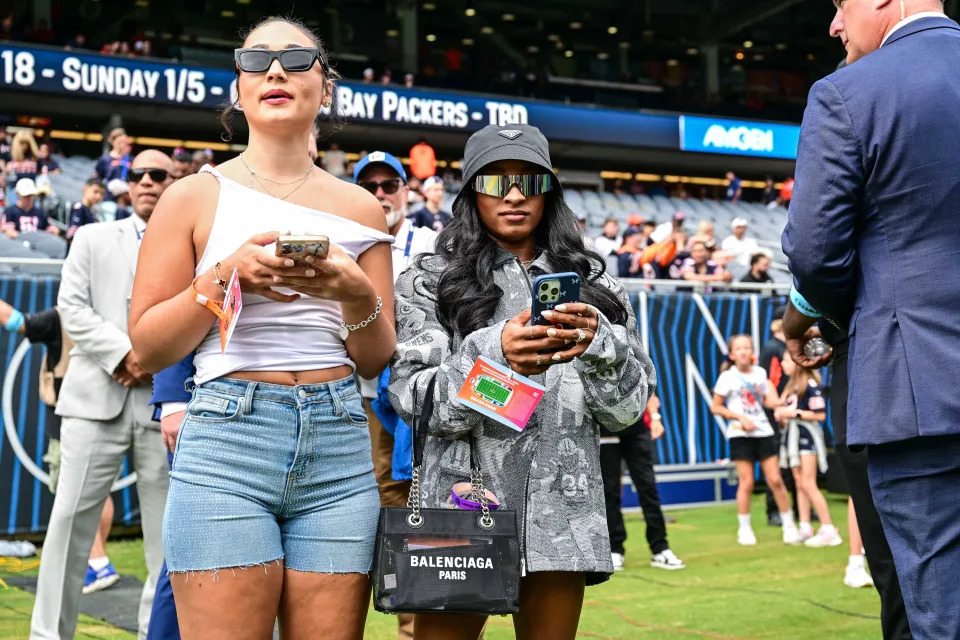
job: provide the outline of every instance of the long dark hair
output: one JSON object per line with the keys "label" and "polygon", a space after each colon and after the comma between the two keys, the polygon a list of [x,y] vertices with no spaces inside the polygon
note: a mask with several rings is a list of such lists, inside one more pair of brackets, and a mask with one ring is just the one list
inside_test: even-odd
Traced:
{"label": "long dark hair", "polygon": [[[465,336],[488,325],[504,292],[494,282],[493,274],[498,260],[498,245],[482,223],[476,205],[476,195],[471,189],[455,202],[453,220],[440,233],[436,241],[436,254],[444,259],[444,267],[436,286],[437,312],[440,322],[452,337],[455,333]],[[543,216],[535,231],[537,249],[546,251],[553,272],[576,272],[581,278],[580,300],[596,307],[614,324],[626,325],[628,317],[627,310],[614,293],[598,281],[605,272],[605,262],[597,253],[586,249],[575,215],[563,200],[558,189],[546,194]],[[428,253],[417,257],[417,267],[430,271]]]}

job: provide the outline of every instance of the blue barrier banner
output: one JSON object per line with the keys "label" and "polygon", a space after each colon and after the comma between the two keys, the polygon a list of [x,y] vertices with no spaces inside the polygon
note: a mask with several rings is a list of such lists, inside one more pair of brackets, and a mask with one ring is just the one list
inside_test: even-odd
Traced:
{"label": "blue barrier banner", "polygon": [[799,140],[800,126],[781,124],[718,119],[684,115],[679,117],[681,150],[685,151],[791,159],[796,159]]}
{"label": "blue barrier banner", "polygon": [[[729,457],[729,446],[709,409],[714,385],[724,358],[720,345],[732,334],[753,335],[761,346],[770,336],[769,327],[775,308],[785,303],[782,297],[751,295],[716,294],[699,297],[692,294],[643,292],[631,296],[643,336],[648,339],[649,351],[657,371],[657,394],[662,402],[661,412],[666,432],[656,443],[659,465],[713,464]],[[45,531],[53,500],[44,480],[48,466],[41,460],[47,446],[46,428],[47,409],[37,398],[38,375],[44,352],[43,346],[30,346],[21,336],[4,332],[0,334],[0,354],[3,400],[2,414],[4,433],[0,435],[0,534]],[[26,313],[51,308],[56,302],[59,278],[0,276],[0,298]],[[139,523],[139,511],[133,486],[114,493],[118,521],[128,525]],[[825,427],[828,445],[833,441],[829,420]],[[690,503],[689,492],[676,500]],[[129,463],[121,474],[126,477]]]}
{"label": "blue barrier banner", "polygon": [[[678,149],[679,145],[678,117],[532,101],[519,101],[483,95],[341,82],[338,91],[338,113],[350,122],[396,125],[450,131],[473,132],[489,124],[503,125],[526,123],[538,126],[549,139],[620,145]],[[212,109],[233,99],[235,74],[231,69],[199,68],[147,60],[0,43],[0,90],[18,90],[110,100],[141,102],[164,106],[182,106]]]}
{"label": "blue barrier banner", "polygon": [[[39,373],[46,349],[43,345],[32,345],[21,336],[0,330],[0,371],[2,400],[0,404],[0,423],[3,427],[0,433],[0,535],[46,531],[54,497],[48,489],[48,466],[42,459],[48,447],[47,427],[51,411],[38,397]],[[0,298],[26,314],[55,306],[60,282],[58,277],[17,277],[0,275]],[[122,484],[129,485],[113,493],[115,508],[114,523],[133,527],[139,523],[139,506],[135,488],[127,477],[132,468],[132,457],[128,455],[121,470]]]}

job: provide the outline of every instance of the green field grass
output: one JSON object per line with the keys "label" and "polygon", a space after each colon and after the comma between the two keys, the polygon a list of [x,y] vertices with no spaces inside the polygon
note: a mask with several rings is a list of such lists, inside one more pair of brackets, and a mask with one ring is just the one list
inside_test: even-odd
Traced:
{"label": "green field grass", "polygon": [[[843,573],[848,553],[846,545],[829,549],[786,547],[779,540],[780,531],[765,525],[760,497],[754,503],[754,518],[759,544],[751,548],[737,546],[735,510],[732,506],[673,512],[679,522],[668,527],[671,546],[688,565],[687,570],[672,572],[649,568],[642,516],[628,516],[627,568],[605,584],[588,589],[578,637],[621,640],[694,637],[720,639],[879,639],[879,598],[873,589],[854,590],[843,585]],[[27,638],[33,598],[32,594],[0,584],[0,640]],[[119,572],[144,578],[141,543],[135,540],[109,543],[108,551]],[[78,638],[118,639],[136,636],[85,616],[78,625]],[[396,637],[395,619],[370,610],[365,637],[370,640],[391,640]],[[510,618],[493,618],[489,626],[486,640],[506,640],[514,637]],[[846,537],[846,498],[830,496],[830,507],[842,534]],[[30,562],[17,566],[8,562],[0,565],[0,580],[12,573],[36,573]]]}

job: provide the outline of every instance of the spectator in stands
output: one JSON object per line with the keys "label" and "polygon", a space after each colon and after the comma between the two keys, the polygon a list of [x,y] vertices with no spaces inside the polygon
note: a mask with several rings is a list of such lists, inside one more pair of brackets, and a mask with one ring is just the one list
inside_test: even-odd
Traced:
{"label": "spectator in stands", "polygon": [[601,236],[594,239],[594,247],[598,254],[605,258],[617,252],[622,243],[619,237],[619,223],[616,218],[610,217],[605,220]]}
{"label": "spectator in stands", "polygon": [[59,174],[61,170],[59,163],[52,157],[49,144],[45,143],[39,145],[38,152],[38,158],[37,162],[38,166],[38,170],[41,174],[45,170],[47,174]]}
{"label": "spectator in stands", "polygon": [[680,269],[681,279],[698,282],[731,282],[732,274],[726,271],[709,258],[710,253],[706,246],[703,242],[695,242],[691,247],[689,256],[684,260]]}
{"label": "spectator in stands", "polygon": [[408,183],[409,191],[408,198],[408,202],[411,206],[411,210],[416,209],[416,204],[424,202],[424,198],[422,188],[422,182],[418,177],[410,175]]}
{"label": "spectator in stands", "polygon": [[750,259],[750,271],[739,281],[747,283],[769,283],[774,281],[769,273],[771,261],[770,257],[761,252],[753,254]]}
{"label": "spectator in stands", "polygon": [[0,228],[9,238],[14,239],[18,237],[20,233],[46,231],[54,235],[60,235],[60,229],[50,222],[45,212],[35,206],[35,199],[37,192],[35,181],[29,178],[22,178],[16,182],[15,192],[17,196],[16,203],[6,208],[0,218]]}
{"label": "spectator in stands", "polygon": [[339,144],[335,142],[331,142],[328,149],[325,153],[321,163],[321,167],[330,174],[338,178],[342,178],[346,173],[346,157],[344,152],[339,148]]}
{"label": "spectator in stands", "polygon": [[370,84],[374,82],[375,78],[375,73],[373,68],[369,68],[364,69],[363,74],[362,80],[364,84]]}
{"label": "spectator in stands", "polygon": [[132,215],[131,208],[131,198],[129,192],[129,183],[125,181],[117,179],[107,184],[107,190],[115,200],[116,209],[114,219],[119,220],[126,218]]}
{"label": "spectator in stands", "polygon": [[442,209],[444,194],[443,181],[435,175],[423,181],[423,192],[425,199],[424,206],[414,213],[414,226],[430,228],[439,233],[444,227],[448,225],[452,217],[450,213]]}
{"label": "spectator in stands", "polygon": [[768,206],[772,204],[776,203],[779,194],[778,193],[775,187],[775,182],[773,176],[767,175],[765,179],[765,183],[761,203]]}
{"label": "spectator in stands", "polygon": [[103,200],[105,193],[105,188],[103,183],[94,177],[86,181],[82,195],[82,200],[74,205],[71,212],[69,225],[66,236],[68,241],[72,240],[78,229],[82,226],[94,223],[98,221],[93,213],[92,208]]}
{"label": "spectator in stands", "polygon": [[0,22],[0,40],[17,41],[21,39],[22,35],[19,30],[15,26],[14,16],[11,14],[7,14]]}
{"label": "spectator in stands", "polygon": [[425,139],[421,138],[416,145],[411,148],[409,153],[411,173],[423,181],[436,174],[436,159],[434,149],[427,143]]}
{"label": "spectator in stands", "polygon": [[728,171],[726,174],[726,179],[728,182],[726,193],[726,200],[737,204],[741,199],[742,193],[741,179],[732,171]]}
{"label": "spectator in stands", "polygon": [[203,166],[209,162],[207,154],[202,150],[197,150],[192,154],[192,158],[191,160],[193,172],[194,174],[198,173]]}
{"label": "spectator in stands", "polygon": [[665,181],[661,180],[657,185],[650,190],[650,196],[653,197],[659,196],[664,197],[669,197],[669,190]]}
{"label": "spectator in stands", "polygon": [[79,33],[73,37],[70,41],[68,41],[64,48],[67,50],[83,50],[87,48],[87,43],[85,34]]}
{"label": "spectator in stands", "polygon": [[173,170],[172,175],[175,180],[194,174],[191,155],[182,149],[174,153],[173,158]]}
{"label": "spectator in stands", "polygon": [[665,521],[656,484],[654,465],[656,456],[654,442],[666,432],[659,411],[661,405],[658,397],[651,395],[640,422],[618,433],[611,433],[601,427],[600,463],[606,504],[607,525],[611,543],[612,559],[615,571],[624,570],[626,529],[621,509],[622,481],[622,465],[625,461],[638,498],[646,525],[646,539],[652,555],[650,565],[654,567],[669,570],[685,569],[685,565],[669,547]]}
{"label": "spectator in stands", "polygon": [[[11,147],[11,160],[6,163],[4,171],[8,188],[16,184],[18,180],[26,178],[35,181],[38,171],[39,149],[33,135],[28,131],[22,130],[14,135]],[[12,192],[8,194],[8,201],[14,201],[16,194]]]}
{"label": "spectator in stands", "polygon": [[626,193],[624,181],[620,178],[616,178],[612,186],[612,191],[614,195],[620,195]]}
{"label": "spectator in stands", "polygon": [[627,225],[635,230],[641,230],[645,222],[643,216],[637,213],[633,213],[628,215],[626,221]]}
{"label": "spectator in stands", "polygon": [[388,85],[392,83],[392,72],[389,68],[385,68],[380,80],[382,85]]}
{"label": "spectator in stands", "polygon": [[11,161],[12,157],[12,140],[5,126],[0,125],[0,171],[4,168],[7,162]]}
{"label": "spectator in stands", "polygon": [[413,88],[415,79],[413,73],[407,73],[404,77],[404,84],[405,88]]}
{"label": "spectator in stands", "polygon": [[[685,214],[680,211],[676,211],[673,215],[670,221],[663,222],[655,228],[650,237],[655,242],[662,242],[672,235],[678,233],[683,233],[683,227],[685,219]],[[685,245],[680,245],[684,247]]]}
{"label": "spectator in stands", "polygon": [[621,247],[617,250],[618,258],[618,275],[622,278],[634,278],[641,277],[642,267],[641,260],[644,243],[644,238],[642,233],[630,227],[623,234]]}
{"label": "spectator in stands", "polygon": [[132,146],[131,140],[123,128],[118,127],[111,130],[108,135],[108,142],[111,147],[110,151],[102,155],[96,162],[94,170],[94,176],[106,184],[115,179],[126,180],[131,163],[130,153]]}
{"label": "spectator in stands", "polygon": [[744,218],[735,218],[731,224],[733,230],[733,234],[724,239],[721,245],[721,249],[731,255],[733,260],[745,266],[749,266],[753,255],[761,252],[760,247],[754,239],[746,237],[747,225],[747,220]]}
{"label": "spectator in stands", "polygon": [[691,250],[693,243],[702,242],[709,252],[714,252],[716,248],[715,229],[712,222],[704,220],[699,223],[697,229],[697,233],[688,240],[687,247],[687,251]]}
{"label": "spectator in stands", "polygon": [[780,191],[780,205],[788,209],[792,198],[794,183],[794,178],[791,176],[784,180],[784,181]]}
{"label": "spectator in stands", "polygon": [[639,228],[644,237],[644,242],[646,246],[653,244],[652,235],[657,226],[655,222],[651,220],[647,221],[643,221],[641,217],[641,220]]}

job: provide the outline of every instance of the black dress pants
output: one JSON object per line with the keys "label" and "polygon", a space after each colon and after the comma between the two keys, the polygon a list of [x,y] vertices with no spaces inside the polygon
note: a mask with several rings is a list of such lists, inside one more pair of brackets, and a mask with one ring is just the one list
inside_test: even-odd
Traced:
{"label": "black dress pants", "polygon": [[646,524],[646,538],[652,554],[657,554],[669,548],[666,536],[666,527],[656,487],[654,468],[654,445],[648,429],[641,423],[618,434],[619,443],[600,444],[600,460],[605,496],[608,528],[612,552],[623,554],[627,535],[621,509],[621,461],[625,461],[632,481],[637,491]]}

